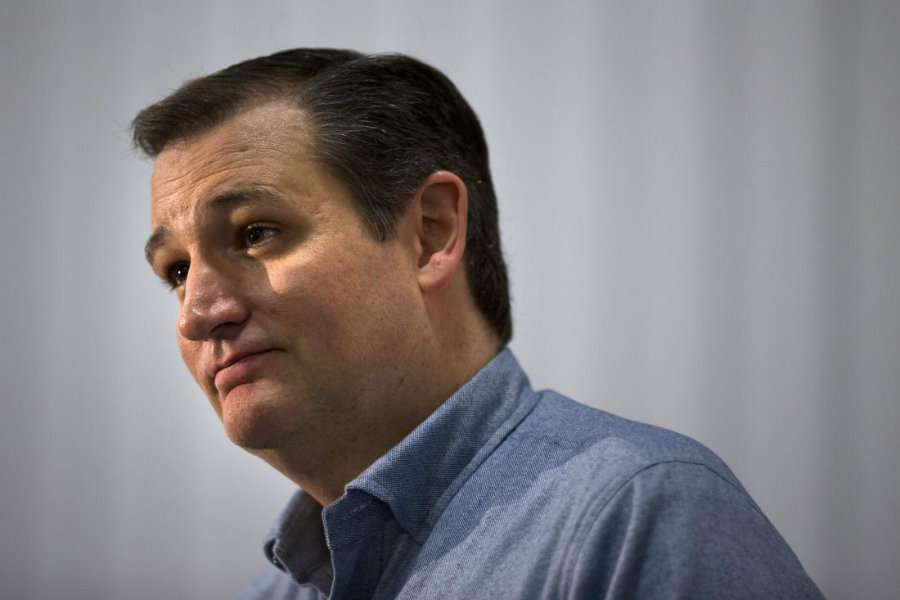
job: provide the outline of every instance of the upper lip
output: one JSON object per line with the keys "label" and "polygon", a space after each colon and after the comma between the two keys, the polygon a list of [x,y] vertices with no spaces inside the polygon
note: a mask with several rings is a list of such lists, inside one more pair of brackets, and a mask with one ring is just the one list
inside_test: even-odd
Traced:
{"label": "upper lip", "polygon": [[250,356],[267,352],[275,349],[270,347],[261,347],[259,348],[251,348],[238,351],[232,351],[227,353],[220,359],[214,363],[211,374],[214,380],[218,372]]}

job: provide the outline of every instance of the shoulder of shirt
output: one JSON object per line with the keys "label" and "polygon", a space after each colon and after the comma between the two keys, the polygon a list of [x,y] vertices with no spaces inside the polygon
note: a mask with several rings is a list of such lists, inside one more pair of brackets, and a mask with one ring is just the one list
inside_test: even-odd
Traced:
{"label": "shoulder of shirt", "polygon": [[623,485],[639,474],[651,468],[684,465],[696,465],[704,467],[713,475],[734,487],[742,494],[747,493],[726,464],[711,450],[699,442],[687,436],[664,428],[629,420],[577,402],[553,391],[545,390],[536,393],[540,397],[534,409],[505,440],[506,452],[524,451],[540,459],[558,465],[566,465],[565,477],[556,483],[565,487],[578,488],[602,486],[607,489]]}

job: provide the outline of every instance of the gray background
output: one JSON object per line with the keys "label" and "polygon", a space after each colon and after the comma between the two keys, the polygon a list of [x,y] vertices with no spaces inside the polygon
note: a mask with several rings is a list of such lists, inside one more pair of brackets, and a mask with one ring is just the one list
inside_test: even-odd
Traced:
{"label": "gray background", "polygon": [[2,186],[0,324],[0,593],[3,598],[222,598],[234,596],[263,563],[259,542],[292,488],[280,475],[227,442],[213,414],[179,362],[173,336],[175,301],[153,278],[140,252],[148,230],[148,163],[130,150],[127,126],[135,112],[185,80],[246,58],[302,44],[412,53],[446,70],[481,115],[491,147],[515,302],[515,350],[537,386],[552,386],[588,404],[691,434],[722,454],[795,550],[811,575],[830,598],[893,598],[900,594],[900,8],[899,2],[372,2],[18,2],[3,0],[0,10],[0,179]]}

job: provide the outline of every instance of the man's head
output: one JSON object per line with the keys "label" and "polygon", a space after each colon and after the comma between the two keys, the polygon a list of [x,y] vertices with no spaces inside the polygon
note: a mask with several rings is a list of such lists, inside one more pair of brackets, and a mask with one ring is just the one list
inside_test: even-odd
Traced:
{"label": "man's head", "polygon": [[395,222],[419,184],[432,172],[445,169],[458,175],[467,187],[469,202],[464,266],[475,303],[503,346],[511,340],[512,328],[507,275],[501,249],[495,194],[489,168],[487,145],[477,117],[451,81],[435,69],[405,55],[365,55],[349,50],[319,49],[293,49],[239,63],[214,74],[191,81],[166,98],[140,112],[133,122],[134,143],[149,156],[156,157],[168,144],[192,138],[249,108],[275,102],[300,108],[312,157],[338,178],[347,189],[366,229],[376,240],[391,238]]}
{"label": "man's head", "polygon": [[184,361],[220,417],[230,438],[276,466],[324,500],[413,428],[489,359],[510,335],[508,297],[485,145],[477,119],[449,81],[435,70],[403,56],[365,57],[347,51],[295,50],[241,64],[188,84],[135,118],[135,140],[156,162],[151,184],[153,232],[146,248],[153,269],[176,291],[181,304],[176,332]]}

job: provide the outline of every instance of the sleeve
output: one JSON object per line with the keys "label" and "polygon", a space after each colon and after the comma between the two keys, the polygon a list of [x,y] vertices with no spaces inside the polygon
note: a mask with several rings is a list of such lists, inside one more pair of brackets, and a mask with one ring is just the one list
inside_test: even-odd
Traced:
{"label": "sleeve", "polygon": [[823,597],[787,544],[745,491],[702,464],[672,462],[656,464],[637,473],[603,506],[587,526],[573,570],[569,597],[580,599],[606,598],[611,599],[639,598],[818,599]]}

